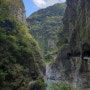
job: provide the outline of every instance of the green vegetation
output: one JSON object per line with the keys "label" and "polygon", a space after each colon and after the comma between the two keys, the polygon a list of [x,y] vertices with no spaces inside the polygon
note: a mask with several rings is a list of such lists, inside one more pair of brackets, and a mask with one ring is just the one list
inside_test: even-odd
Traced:
{"label": "green vegetation", "polygon": [[47,54],[49,55],[44,56],[46,62],[49,62],[53,60],[53,58],[51,54]]}
{"label": "green vegetation", "polygon": [[[39,47],[37,43],[33,37],[29,34],[27,28],[23,23],[23,22],[16,21],[16,18],[14,18],[9,9],[10,2],[8,3],[7,4],[6,0],[0,0],[0,90],[26,90],[28,86],[28,83],[32,80],[42,79],[39,67],[45,68],[44,67],[42,59],[42,55],[41,55]],[[17,1],[16,5],[18,3]],[[38,55],[39,59],[37,57]],[[14,1],[15,3],[15,0]]]}
{"label": "green vegetation", "polygon": [[65,82],[58,82],[56,83],[52,83],[52,85],[50,86],[52,90],[80,90],[76,88]]}
{"label": "green vegetation", "polygon": [[86,32],[85,27],[81,27],[80,32],[80,36],[81,38],[85,37]]}
{"label": "green vegetation", "polygon": [[52,57],[48,54],[51,52],[56,50],[57,48],[56,44],[57,38],[57,34],[60,29],[60,28],[62,25],[62,20],[66,6],[66,4],[64,3],[62,4],[57,4],[53,6],[51,6],[45,9],[40,10],[35,13],[34,13],[28,18],[27,19],[29,30],[30,32],[35,38],[38,42],[41,48],[41,50],[44,56],[46,61],[50,60],[51,59],[52,61]]}
{"label": "green vegetation", "polygon": [[39,87],[46,87],[47,85],[44,81],[40,80],[39,79],[37,83]]}

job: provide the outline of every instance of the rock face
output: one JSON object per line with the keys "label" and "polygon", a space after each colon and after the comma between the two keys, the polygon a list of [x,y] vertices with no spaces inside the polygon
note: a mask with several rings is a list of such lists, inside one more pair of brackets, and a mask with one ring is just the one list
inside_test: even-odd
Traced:
{"label": "rock face", "polygon": [[51,74],[47,75],[47,77],[52,79],[55,80],[65,80],[66,78],[69,79],[69,77],[71,70],[71,65],[70,67],[71,64],[70,59],[67,54],[68,53],[70,53],[70,48],[68,44],[64,45],[64,46],[60,51],[60,53],[58,53],[58,56],[55,62],[48,67],[50,67],[48,71],[48,73],[49,73]]}
{"label": "rock face", "polygon": [[[80,87],[84,88],[86,87],[90,87],[90,77],[89,79],[90,75],[90,28],[89,30],[90,26],[90,2],[89,0],[85,1],[87,0],[67,0],[67,6],[63,20],[63,22],[64,26],[62,31],[61,34],[61,38],[62,38],[60,42],[60,48],[63,44],[63,46],[58,55],[58,56],[57,60],[51,65],[52,72],[54,70],[52,69],[57,69],[59,68],[60,77],[63,78],[71,83],[72,83],[77,86]],[[63,70],[63,74],[62,72]],[[56,67],[57,66],[59,67]],[[52,73],[51,74],[52,76]],[[55,79],[55,76],[54,77]]]}
{"label": "rock face", "polygon": [[22,0],[17,1],[15,0],[11,1],[13,0],[5,0],[11,4],[9,6],[10,10],[14,16],[17,20],[23,22],[25,25],[26,21],[26,17],[24,5]]}
{"label": "rock face", "polygon": [[[0,0],[0,90],[35,90],[43,90],[42,87],[44,85],[43,76],[44,72],[45,74],[45,65],[44,65],[42,60],[42,56],[40,52],[40,50],[36,41],[35,40],[28,31],[26,24],[25,13],[24,5],[22,0]],[[31,82],[35,82],[33,85],[32,89],[30,89],[31,87],[29,83]]]}
{"label": "rock face", "polygon": [[38,11],[34,13],[28,18],[27,19],[29,29],[30,33],[34,36],[37,41],[38,41],[41,48],[41,50],[44,56],[45,56],[51,52],[56,50],[57,48],[56,44],[57,40],[57,33],[60,29],[60,26],[62,26],[62,17],[63,17],[66,6],[66,4],[64,3],[60,4],[57,4],[46,8]]}

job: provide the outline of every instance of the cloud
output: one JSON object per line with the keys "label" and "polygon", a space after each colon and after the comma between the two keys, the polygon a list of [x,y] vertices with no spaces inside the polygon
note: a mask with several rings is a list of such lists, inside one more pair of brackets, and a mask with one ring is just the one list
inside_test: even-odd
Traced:
{"label": "cloud", "polygon": [[40,8],[44,8],[42,7],[46,5],[46,4],[45,0],[33,0],[33,1],[37,7],[38,6]]}
{"label": "cloud", "polygon": [[57,4],[55,3],[65,2],[67,0],[33,0],[33,1],[37,7],[41,8],[45,8],[52,5]]}

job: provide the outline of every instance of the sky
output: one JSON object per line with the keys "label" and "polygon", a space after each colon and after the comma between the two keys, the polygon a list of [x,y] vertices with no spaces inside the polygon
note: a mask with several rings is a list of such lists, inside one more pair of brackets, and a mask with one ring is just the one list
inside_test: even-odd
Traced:
{"label": "sky", "polygon": [[25,7],[26,13],[26,17],[28,17],[33,13],[40,9],[45,8],[49,6],[53,5],[57,3],[61,3],[67,1],[65,0],[23,0]]}

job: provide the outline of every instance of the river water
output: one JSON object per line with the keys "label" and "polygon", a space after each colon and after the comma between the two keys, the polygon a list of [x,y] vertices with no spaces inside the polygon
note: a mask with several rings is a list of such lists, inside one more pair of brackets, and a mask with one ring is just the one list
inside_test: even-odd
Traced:
{"label": "river water", "polygon": [[[60,81],[58,80],[53,80],[50,78],[51,72],[50,71],[50,67],[48,63],[46,65],[46,74],[44,78],[45,82],[47,83],[47,87],[46,90],[53,90],[51,87],[52,83],[56,83]],[[77,77],[72,84],[75,88],[76,86]],[[78,89],[81,90],[90,90],[90,89]]]}
{"label": "river water", "polygon": [[50,68],[48,62],[46,65],[46,71],[45,82],[47,83],[47,87],[46,90],[52,90],[52,89],[51,87],[52,83],[57,83],[59,81],[50,79],[50,73],[51,75],[50,70]]}
{"label": "river water", "polygon": [[57,83],[59,81],[55,80],[52,80],[48,78],[49,79],[45,79],[45,81],[47,84],[46,90],[52,90],[51,85],[52,87],[52,83]]}

